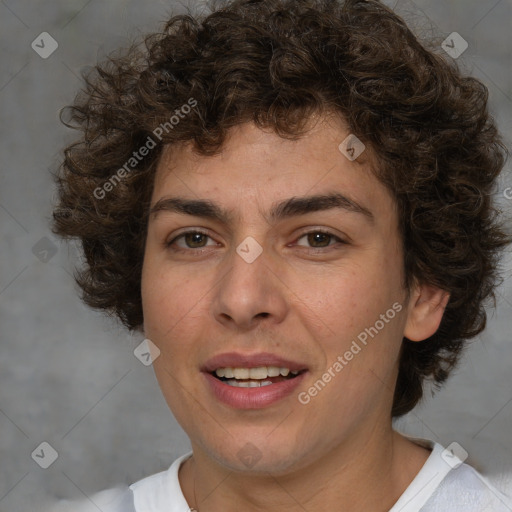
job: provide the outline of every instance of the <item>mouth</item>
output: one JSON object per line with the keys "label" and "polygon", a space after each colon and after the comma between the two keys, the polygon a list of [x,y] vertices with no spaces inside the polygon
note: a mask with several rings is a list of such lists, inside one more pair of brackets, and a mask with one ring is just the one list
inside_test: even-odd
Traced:
{"label": "mouth", "polygon": [[209,360],[201,369],[202,374],[205,378],[205,383],[212,397],[217,401],[236,409],[260,409],[274,404],[292,395],[294,391],[298,388],[308,372],[307,365],[291,361],[270,353],[242,354],[233,352],[218,355]]}
{"label": "mouth", "polygon": [[249,368],[239,367],[235,368],[229,367],[221,367],[209,373],[214,377],[229,386],[241,388],[255,388],[269,386],[278,383],[291,380],[295,378],[300,374],[304,373],[307,369],[299,370],[291,370],[287,367],[267,366],[258,366],[260,367]]}

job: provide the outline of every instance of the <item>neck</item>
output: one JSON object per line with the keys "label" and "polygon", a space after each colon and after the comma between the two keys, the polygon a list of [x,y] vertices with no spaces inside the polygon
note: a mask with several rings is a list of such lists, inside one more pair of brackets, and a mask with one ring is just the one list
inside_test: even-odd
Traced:
{"label": "neck", "polygon": [[190,506],[199,512],[242,510],[249,512],[260,512],[278,509],[282,512],[297,512],[307,510],[338,509],[342,502],[344,512],[368,511],[383,512],[390,509],[409,485],[429,456],[430,452],[406,439],[390,428],[383,431],[359,432],[352,438],[319,457],[313,462],[302,468],[280,475],[234,472],[219,464],[197,447],[193,446],[194,455],[181,466],[179,473],[180,484],[186,499]]}

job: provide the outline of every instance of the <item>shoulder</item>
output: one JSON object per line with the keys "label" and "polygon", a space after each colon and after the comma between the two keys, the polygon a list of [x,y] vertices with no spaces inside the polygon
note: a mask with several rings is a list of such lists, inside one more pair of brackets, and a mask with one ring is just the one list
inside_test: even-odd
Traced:
{"label": "shoulder", "polygon": [[118,487],[117,488],[107,489],[99,492],[83,500],[79,501],[61,500],[46,510],[45,512],[96,512],[100,510],[103,512],[135,512],[133,493],[129,487]]}
{"label": "shoulder", "polygon": [[133,493],[134,497],[134,502],[136,510],[188,510],[189,508],[181,489],[178,476],[180,465],[193,454],[189,452],[175,459],[168,470],[152,475],[130,485],[130,489]]}
{"label": "shoulder", "polygon": [[[512,512],[512,499],[496,487],[493,482],[486,478],[471,466],[462,463],[460,466],[450,471],[428,501],[422,512],[435,512],[447,510],[454,512],[458,511],[471,512]],[[507,486],[501,488],[506,491],[512,488],[512,477],[502,480]]]}
{"label": "shoulder", "polygon": [[500,476],[491,481],[470,465],[463,462],[466,457],[459,457],[457,453],[464,454],[452,444],[447,448],[433,441],[416,438],[410,438],[414,442],[431,450],[431,454],[419,472],[399,499],[390,512],[512,512],[512,500],[510,496],[512,489],[512,474],[508,471],[494,472],[494,476]]}
{"label": "shoulder", "polygon": [[128,487],[122,486],[101,491],[79,502],[66,500],[62,500],[43,512],[99,512],[127,512],[171,510],[190,510],[182,493],[179,482],[178,475],[179,468],[182,462],[192,455],[192,451],[175,460],[167,470],[148,476],[132,484]]}

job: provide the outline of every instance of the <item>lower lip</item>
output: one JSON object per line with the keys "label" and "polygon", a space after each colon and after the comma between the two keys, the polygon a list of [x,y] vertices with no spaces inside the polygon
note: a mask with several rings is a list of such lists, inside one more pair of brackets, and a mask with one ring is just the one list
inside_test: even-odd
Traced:
{"label": "lower lip", "polygon": [[253,388],[245,388],[230,386],[209,373],[203,373],[211,390],[218,400],[232,407],[242,409],[256,409],[265,407],[275,403],[291,394],[299,385],[307,372],[303,372],[294,378],[261,387]]}

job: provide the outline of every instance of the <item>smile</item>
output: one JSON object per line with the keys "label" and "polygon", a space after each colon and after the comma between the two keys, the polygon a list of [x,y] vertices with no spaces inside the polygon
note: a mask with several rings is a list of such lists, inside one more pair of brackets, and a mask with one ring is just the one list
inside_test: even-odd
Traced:
{"label": "smile", "polygon": [[291,371],[290,368],[273,366],[263,366],[254,368],[233,368],[229,367],[219,368],[213,372],[213,375],[229,386],[244,388],[251,388],[268,386],[278,382],[291,379],[298,375],[299,371],[295,370]]}

